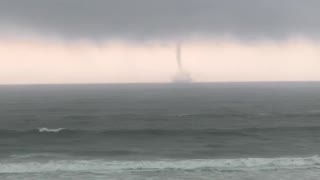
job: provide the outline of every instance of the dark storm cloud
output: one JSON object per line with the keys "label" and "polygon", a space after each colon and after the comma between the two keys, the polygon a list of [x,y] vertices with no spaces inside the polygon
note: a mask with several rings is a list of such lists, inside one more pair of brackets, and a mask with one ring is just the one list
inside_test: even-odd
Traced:
{"label": "dark storm cloud", "polygon": [[123,38],[146,39],[175,37],[196,34],[203,36],[217,36],[226,34],[230,34],[240,38],[248,39],[263,38],[285,38],[291,35],[296,34],[307,36],[312,38],[317,37],[320,33],[320,22],[318,19],[320,16],[320,0],[0,0],[0,27],[7,26],[4,24],[11,24],[30,28],[42,33],[52,33],[57,34],[65,38],[87,38],[91,39],[110,38]]}

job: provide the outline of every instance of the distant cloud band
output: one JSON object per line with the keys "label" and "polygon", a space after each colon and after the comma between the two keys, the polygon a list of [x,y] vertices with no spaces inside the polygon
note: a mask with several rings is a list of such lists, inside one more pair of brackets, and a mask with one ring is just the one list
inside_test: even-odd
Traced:
{"label": "distant cloud band", "polygon": [[263,38],[282,39],[296,34],[312,38],[318,38],[320,34],[320,22],[317,17],[320,17],[320,1],[316,0],[309,0],[305,1],[299,0],[0,0],[0,32],[7,28],[8,24],[16,25],[33,29],[39,33],[48,34],[56,34],[64,38],[71,39],[110,39],[114,38],[127,39],[148,39],[171,38],[196,34],[203,36],[218,36],[228,34],[235,36],[241,39],[256,39]]}

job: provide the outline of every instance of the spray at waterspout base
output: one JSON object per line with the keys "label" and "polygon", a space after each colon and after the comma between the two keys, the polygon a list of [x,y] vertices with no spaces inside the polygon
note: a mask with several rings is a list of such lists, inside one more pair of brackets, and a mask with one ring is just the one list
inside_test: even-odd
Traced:
{"label": "spray at waterspout base", "polygon": [[192,79],[189,73],[188,72],[180,71],[182,72],[178,72],[175,76],[173,80],[174,83],[192,83]]}

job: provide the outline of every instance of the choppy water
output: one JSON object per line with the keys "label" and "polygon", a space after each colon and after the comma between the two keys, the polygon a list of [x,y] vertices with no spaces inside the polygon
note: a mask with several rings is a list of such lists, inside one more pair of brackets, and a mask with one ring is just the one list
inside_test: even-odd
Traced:
{"label": "choppy water", "polygon": [[232,83],[218,84],[200,84],[178,85],[171,84],[129,85],[54,85],[32,86],[0,86],[0,179],[56,179],[133,179],[160,179],[240,179],[291,179],[320,179],[320,116],[320,83]]}

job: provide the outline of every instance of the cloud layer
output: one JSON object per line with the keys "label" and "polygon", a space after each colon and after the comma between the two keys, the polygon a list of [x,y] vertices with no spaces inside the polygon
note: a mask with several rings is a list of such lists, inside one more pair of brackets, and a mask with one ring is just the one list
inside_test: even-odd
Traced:
{"label": "cloud layer", "polygon": [[309,0],[305,1],[299,0],[24,0],[0,0],[0,31],[15,31],[23,33],[23,28],[32,30],[38,33],[59,35],[64,38],[77,39],[111,39],[115,38],[126,39],[145,39],[176,38],[193,35],[217,37],[223,35],[231,35],[243,39],[263,39],[267,38],[278,39],[282,39],[294,35],[300,35],[312,38],[318,38],[320,34],[320,22],[317,17],[320,17],[320,1],[316,0]]}

